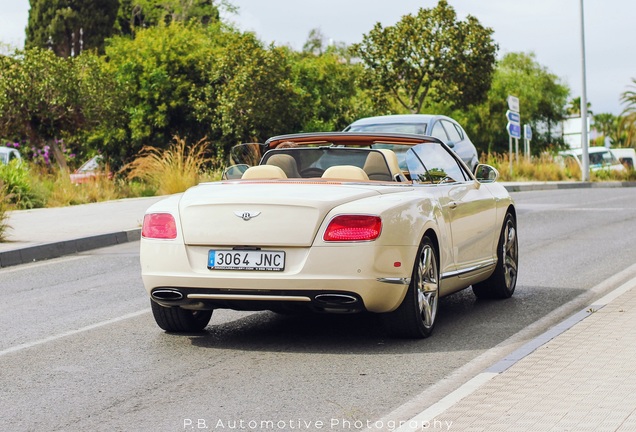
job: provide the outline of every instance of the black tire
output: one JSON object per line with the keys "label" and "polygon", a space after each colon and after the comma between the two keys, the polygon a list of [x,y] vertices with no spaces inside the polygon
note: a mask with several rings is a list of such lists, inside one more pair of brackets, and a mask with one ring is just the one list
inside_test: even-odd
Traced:
{"label": "black tire", "polygon": [[511,297],[515,291],[518,271],[518,242],[516,222],[514,216],[510,213],[506,213],[497,248],[497,264],[495,270],[491,276],[482,282],[473,285],[473,292],[478,298],[489,299],[506,299]]}
{"label": "black tire", "polygon": [[168,332],[198,332],[204,329],[208,324],[214,311],[210,310],[189,310],[178,307],[164,307],[151,300],[151,306],[154,318],[159,327]]}
{"label": "black tire", "polygon": [[410,284],[405,297],[401,304],[396,310],[385,315],[386,323],[389,331],[393,336],[405,338],[425,338],[431,335],[436,321],[439,302],[439,273],[438,256],[435,246],[428,236],[425,236],[421,243],[414,266]]}

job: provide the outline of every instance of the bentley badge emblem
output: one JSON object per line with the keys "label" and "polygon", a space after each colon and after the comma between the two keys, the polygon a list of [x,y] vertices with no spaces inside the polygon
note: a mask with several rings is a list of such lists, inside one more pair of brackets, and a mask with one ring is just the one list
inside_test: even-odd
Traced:
{"label": "bentley badge emblem", "polygon": [[251,219],[256,217],[262,213],[259,211],[234,211],[234,214],[238,217],[242,218],[244,221],[248,221]]}

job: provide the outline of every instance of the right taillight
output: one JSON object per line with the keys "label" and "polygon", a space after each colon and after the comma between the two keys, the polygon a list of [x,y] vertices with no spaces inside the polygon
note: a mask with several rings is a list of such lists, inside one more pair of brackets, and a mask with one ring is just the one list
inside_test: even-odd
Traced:
{"label": "right taillight", "polygon": [[374,240],[380,235],[382,226],[381,218],[379,216],[367,215],[339,215],[331,220],[324,234],[323,239],[331,242],[354,241],[369,241]]}
{"label": "right taillight", "polygon": [[142,231],[142,237],[154,239],[175,239],[177,235],[176,223],[174,217],[168,213],[151,213],[144,216]]}

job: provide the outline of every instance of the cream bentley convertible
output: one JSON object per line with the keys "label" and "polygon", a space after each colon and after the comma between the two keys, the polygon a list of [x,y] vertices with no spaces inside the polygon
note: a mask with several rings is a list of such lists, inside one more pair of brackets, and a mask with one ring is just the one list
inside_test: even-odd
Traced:
{"label": "cream bentley convertible", "polygon": [[253,166],[238,164],[229,168],[221,181],[201,184],[154,204],[145,214],[140,248],[142,275],[157,325],[168,332],[193,332],[207,327],[214,309],[261,310],[341,313],[368,312],[383,314],[391,334],[402,337],[420,338],[430,336],[436,321],[439,298],[471,286],[476,296],[486,298],[508,298],[514,293],[517,277],[518,247],[515,206],[505,188],[496,182],[499,173],[488,165],[479,165],[472,174],[458,156],[438,139],[419,135],[335,132],[288,135],[271,138],[264,144],[249,144],[238,148],[251,158]]}

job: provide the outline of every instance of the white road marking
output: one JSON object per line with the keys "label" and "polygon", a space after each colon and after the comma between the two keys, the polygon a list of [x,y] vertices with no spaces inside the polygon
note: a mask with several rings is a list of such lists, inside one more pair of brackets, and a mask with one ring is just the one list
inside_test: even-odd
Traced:
{"label": "white road marking", "polygon": [[149,308],[141,310],[104,321],[93,324],[77,329],[68,331],[50,336],[46,338],[14,346],[0,351],[0,357],[26,349],[71,336],[105,326],[132,318],[151,312]]}

